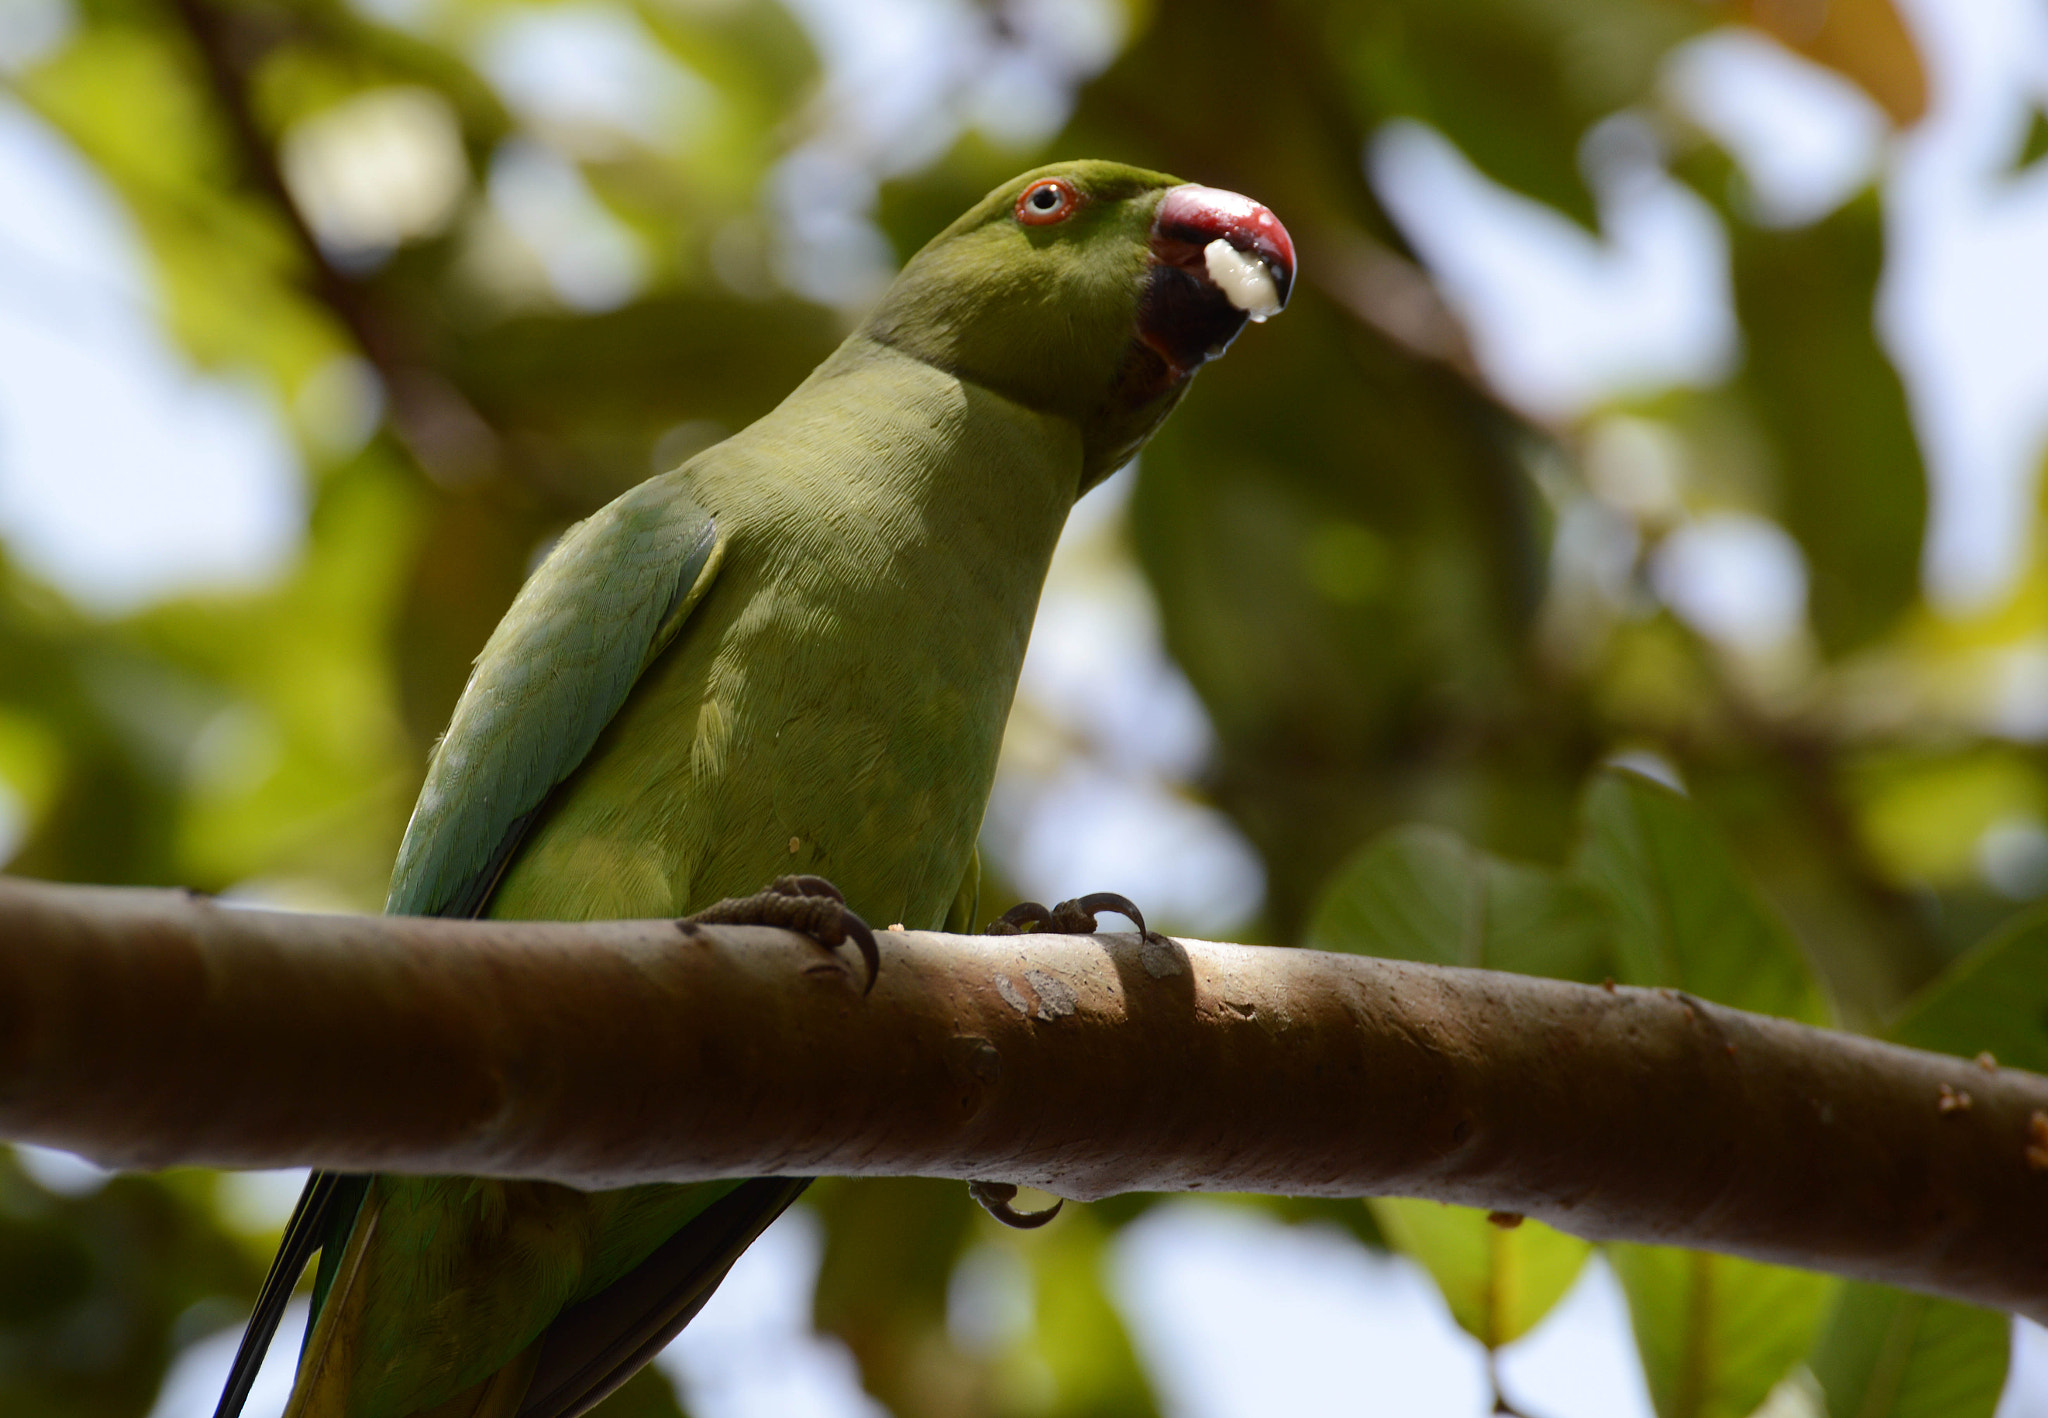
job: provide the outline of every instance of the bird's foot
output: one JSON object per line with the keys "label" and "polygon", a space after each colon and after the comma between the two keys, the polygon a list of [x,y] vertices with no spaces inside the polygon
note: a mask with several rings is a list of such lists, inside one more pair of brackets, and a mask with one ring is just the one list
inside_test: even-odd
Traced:
{"label": "bird's foot", "polygon": [[1050,908],[1036,902],[1021,902],[987,925],[983,934],[999,936],[1019,934],[1034,931],[1068,934],[1094,934],[1097,930],[1097,914],[1106,911],[1124,915],[1136,925],[1141,938],[1148,941],[1155,938],[1148,928],[1138,907],[1124,896],[1111,892],[1097,892],[1059,903]]}
{"label": "bird's foot", "polygon": [[1011,1183],[970,1181],[967,1185],[971,1196],[993,1217],[1004,1225],[1018,1229],[1035,1229],[1049,1223],[1063,1208],[1064,1199],[1056,1199],[1052,1206],[1038,1211],[1018,1211],[1011,1205],[1020,1189]]}
{"label": "bird's foot", "polygon": [[[1142,939],[1154,939],[1139,908],[1125,896],[1110,892],[1100,892],[1061,902],[1050,908],[1038,902],[1018,903],[984,928],[985,935],[1002,936],[1041,931],[1064,934],[1095,934],[1098,912],[1111,911],[1128,917],[1137,927]],[[1017,1229],[1034,1229],[1050,1222],[1063,1208],[1063,1199],[1040,1211],[1018,1211],[1012,1204],[1019,1190],[1013,1183],[970,1181],[968,1187],[971,1197],[999,1222]]]}
{"label": "bird's foot", "polygon": [[749,897],[724,899],[679,920],[683,925],[712,924],[772,926],[803,934],[830,951],[852,940],[866,966],[867,979],[863,994],[872,990],[879,971],[879,949],[872,930],[860,916],[847,907],[840,891],[824,878],[812,875],[792,875],[778,878],[766,889]]}

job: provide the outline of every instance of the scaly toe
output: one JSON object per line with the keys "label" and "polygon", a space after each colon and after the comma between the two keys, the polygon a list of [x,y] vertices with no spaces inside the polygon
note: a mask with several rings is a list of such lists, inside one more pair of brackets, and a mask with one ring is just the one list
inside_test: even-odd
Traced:
{"label": "scaly toe", "polygon": [[834,884],[821,876],[805,874],[793,874],[778,878],[768,890],[778,894],[803,897],[825,897],[844,905],[845,897]]}
{"label": "scaly toe", "polygon": [[833,950],[851,939],[867,969],[863,995],[871,992],[879,975],[880,955],[876,937],[864,920],[845,905],[843,895],[829,881],[817,876],[785,876],[754,896],[724,899],[679,920],[678,924],[687,928],[702,924],[758,925],[775,927],[804,934],[826,950]]}

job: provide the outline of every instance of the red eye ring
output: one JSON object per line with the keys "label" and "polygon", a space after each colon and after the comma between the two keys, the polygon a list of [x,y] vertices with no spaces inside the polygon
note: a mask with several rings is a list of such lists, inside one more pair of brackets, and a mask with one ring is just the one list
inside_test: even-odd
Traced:
{"label": "red eye ring", "polygon": [[1026,225],[1040,226],[1056,223],[1069,217],[1080,205],[1080,195],[1070,183],[1060,178],[1047,178],[1031,184],[1017,199],[1014,210],[1017,220]]}

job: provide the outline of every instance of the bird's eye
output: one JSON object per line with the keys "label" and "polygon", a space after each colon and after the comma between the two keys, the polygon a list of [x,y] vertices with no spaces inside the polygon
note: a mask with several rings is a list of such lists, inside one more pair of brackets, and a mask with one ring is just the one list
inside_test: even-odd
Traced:
{"label": "bird's eye", "polygon": [[1020,195],[1015,208],[1017,218],[1027,225],[1045,225],[1060,221],[1069,216],[1079,204],[1079,195],[1071,185],[1063,179],[1053,178],[1034,183]]}

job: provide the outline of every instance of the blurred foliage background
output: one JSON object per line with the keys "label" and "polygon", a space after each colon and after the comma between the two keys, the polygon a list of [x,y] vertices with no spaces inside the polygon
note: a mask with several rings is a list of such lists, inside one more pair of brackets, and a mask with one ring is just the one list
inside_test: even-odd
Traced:
{"label": "blurred foliage background", "polygon": [[[1107,155],[1256,195],[1291,227],[1303,274],[1292,308],[1207,373],[1137,466],[1081,507],[1053,574],[986,832],[991,901],[1114,886],[1184,932],[1648,983],[2031,1067],[2048,1066],[2048,940],[2027,904],[2048,889],[2048,567],[2034,554],[2032,491],[2008,501],[2001,552],[1946,533],[1926,445],[1930,397],[1876,323],[1906,182],[1876,157],[1816,196],[1772,185],[1773,155],[1798,143],[1697,98],[1717,61],[1791,70],[1896,152],[1930,111],[1925,41],[1886,0],[1178,0],[574,0],[0,0],[6,132],[56,146],[106,192],[142,257],[131,303],[206,388],[230,388],[282,470],[279,550],[241,579],[98,596],[67,581],[17,517],[0,552],[0,856],[9,872],[69,881],[184,885],[271,905],[374,911],[423,766],[475,652],[537,557],[568,522],[764,412],[834,345],[908,252],[998,180],[1054,156]],[[1194,1371],[1164,1365],[1107,1262],[1152,1198],[1089,1206],[1028,1237],[999,1234],[953,1185],[821,1183],[802,1222],[820,1252],[811,1314],[875,1401],[904,1418],[1224,1412]],[[28,1151],[0,1167],[0,1409],[25,1416],[195,1413],[261,1273],[281,1219],[272,1186],[202,1173],[103,1180]],[[1648,1399],[1659,1415],[1992,1413],[2008,1368],[2001,1316],[1718,1258],[1613,1246]],[[1688,356],[1575,374],[1569,343],[1503,342],[1485,275],[1495,226],[1601,261],[1653,217],[1693,232],[1714,270]],[[1431,1205],[1242,1201],[1323,1247],[1395,1248],[1421,1261],[1486,1374],[1574,1285],[1587,1246]],[[653,1369],[602,1409],[609,1418],[734,1409],[702,1361]],[[108,476],[105,511],[184,505],[170,449]],[[0,243],[0,306],[34,319],[44,257]],[[2048,119],[2018,108],[2001,181],[2021,188],[2048,144]],[[38,476],[0,426],[0,515]],[[1572,318],[1536,289],[1523,326]]]}

